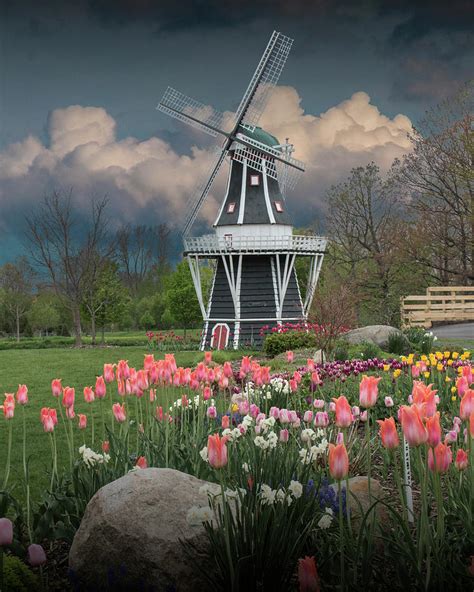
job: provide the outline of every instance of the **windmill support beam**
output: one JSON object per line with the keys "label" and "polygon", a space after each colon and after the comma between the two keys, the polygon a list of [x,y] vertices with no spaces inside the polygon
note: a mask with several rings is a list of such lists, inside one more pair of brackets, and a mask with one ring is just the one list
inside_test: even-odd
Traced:
{"label": "windmill support beam", "polygon": [[293,272],[296,255],[287,253],[285,256],[285,260],[282,274],[280,256],[278,253],[275,257],[276,261],[276,271],[278,291],[278,296],[277,319],[280,324],[283,316],[283,309],[285,297],[292,272]]}
{"label": "windmill support beam", "polygon": [[305,301],[304,304],[304,313],[307,318],[312,303],[324,256],[324,254],[317,254],[311,259],[310,266],[310,270],[308,278]]}
{"label": "windmill support beam", "polygon": [[190,270],[198,300],[203,319],[205,322],[207,319],[207,313],[204,304],[202,289],[200,269],[198,256],[194,256],[188,255],[187,257]]}
{"label": "windmill support beam", "polygon": [[243,257],[241,254],[236,256],[235,257],[237,261],[237,268],[235,269],[234,264],[234,255],[223,256],[221,257],[226,275],[233,302],[235,316],[234,320],[235,324],[233,345],[235,350],[238,346],[238,335],[240,328],[240,295],[242,271],[242,261]]}

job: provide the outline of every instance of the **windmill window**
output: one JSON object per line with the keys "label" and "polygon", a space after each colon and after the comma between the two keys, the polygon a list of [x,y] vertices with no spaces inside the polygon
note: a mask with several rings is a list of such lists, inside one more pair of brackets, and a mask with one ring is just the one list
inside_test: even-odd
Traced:
{"label": "windmill window", "polygon": [[259,186],[260,184],[260,176],[258,175],[250,175],[250,185],[253,186]]}
{"label": "windmill window", "polygon": [[279,213],[281,213],[285,210],[283,210],[283,205],[281,201],[275,201],[274,203],[276,211]]}
{"label": "windmill window", "polygon": [[230,214],[234,213],[236,204],[235,202],[231,202],[230,204],[229,202],[227,209],[227,213]]}

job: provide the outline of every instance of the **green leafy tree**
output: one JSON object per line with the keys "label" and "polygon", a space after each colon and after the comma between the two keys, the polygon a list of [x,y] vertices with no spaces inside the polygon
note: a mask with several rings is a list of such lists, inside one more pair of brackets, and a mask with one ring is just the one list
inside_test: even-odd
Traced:
{"label": "green leafy tree", "polygon": [[[173,274],[169,277],[166,295],[166,299],[169,311],[172,316],[178,325],[185,330],[185,335],[187,328],[195,327],[202,319],[201,311],[189,268],[187,261],[183,260],[177,266]],[[201,267],[201,281],[203,289],[203,294],[206,299],[207,297],[212,275],[212,270],[208,267]]]}
{"label": "green leafy tree", "polygon": [[49,330],[55,330],[59,328],[61,324],[61,314],[54,295],[49,293],[43,293],[36,296],[33,301],[30,308],[27,313],[27,319],[32,331],[39,331],[40,337],[44,331],[47,335]]}
{"label": "green leafy tree", "polygon": [[22,319],[26,314],[31,304],[32,298],[32,288],[34,273],[26,258],[22,257],[14,263],[6,263],[0,270],[0,288],[2,288],[2,304],[12,324],[15,328],[16,339],[20,342],[20,332]]}

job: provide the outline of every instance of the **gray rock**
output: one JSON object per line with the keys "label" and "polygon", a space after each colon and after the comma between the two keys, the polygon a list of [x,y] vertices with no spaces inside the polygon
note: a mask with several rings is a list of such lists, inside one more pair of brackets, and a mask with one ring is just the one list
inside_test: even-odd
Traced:
{"label": "gray rock", "polygon": [[326,354],[322,351],[324,350],[318,349],[314,354],[313,359],[315,363],[321,364],[325,362],[326,360]]}
{"label": "gray rock", "polygon": [[[347,499],[352,522],[358,524],[360,520],[365,514],[371,505],[377,500],[382,500],[385,495],[382,486],[378,480],[371,478],[371,502],[369,501],[368,484],[368,480],[367,476],[357,476],[349,479],[349,487],[350,495],[346,496],[346,501]],[[387,521],[387,513],[384,507],[379,503],[375,510],[376,520]],[[330,485],[337,492],[339,487],[335,484]],[[345,487],[345,481],[342,481],[342,487]]]}
{"label": "gray rock", "polygon": [[359,344],[363,342],[371,342],[382,348],[387,348],[389,336],[394,333],[402,335],[400,330],[394,327],[385,325],[372,325],[359,328],[350,331],[341,336],[341,338],[347,341],[351,344]]}
{"label": "gray rock", "polygon": [[[208,496],[198,491],[206,482],[172,469],[151,468],[132,472],[100,489],[89,503],[70,550],[69,564],[82,589],[93,590],[107,589],[112,591],[114,586],[107,585],[107,574],[112,570],[116,575],[117,585],[126,583],[127,589],[143,589],[147,586],[158,592],[172,589],[178,592],[207,591],[209,587],[201,572],[196,567],[211,569],[207,539],[203,525],[191,526],[187,521],[187,512],[193,506],[208,506]],[[187,543],[185,550],[181,541]]]}

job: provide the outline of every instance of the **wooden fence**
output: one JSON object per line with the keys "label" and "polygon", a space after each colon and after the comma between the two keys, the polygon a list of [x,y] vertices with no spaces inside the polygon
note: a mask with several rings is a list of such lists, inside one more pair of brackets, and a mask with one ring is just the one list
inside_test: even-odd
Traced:
{"label": "wooden fence", "polygon": [[474,321],[474,286],[470,287],[460,286],[450,286],[446,287],[431,287],[426,289],[426,295],[410,295],[402,298],[401,307],[401,318],[403,326],[422,326],[426,328],[430,328],[434,322],[451,322]]}

